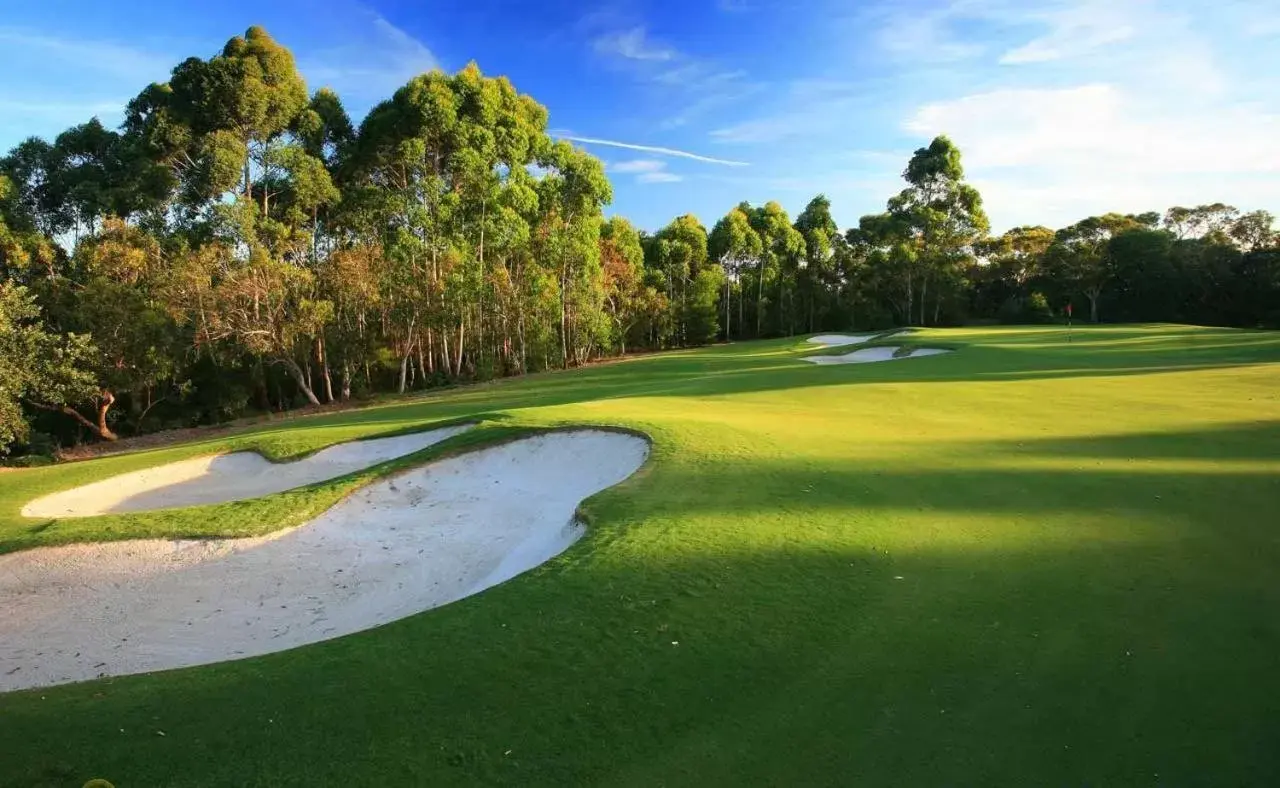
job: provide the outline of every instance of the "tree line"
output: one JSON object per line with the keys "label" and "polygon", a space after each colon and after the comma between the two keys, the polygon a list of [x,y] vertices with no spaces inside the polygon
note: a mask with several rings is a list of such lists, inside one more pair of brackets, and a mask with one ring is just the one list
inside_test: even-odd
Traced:
{"label": "tree line", "polygon": [[820,194],[793,221],[779,203],[738,204],[708,230],[694,215],[682,215],[651,235],[604,211],[613,194],[600,160],[547,133],[548,111],[504,78],[486,77],[474,63],[451,75],[436,71],[416,76],[355,124],[329,88],[309,93],[290,52],[256,26],[208,59],[190,57],[130,101],[118,130],[92,119],[49,140],[29,138],[0,159],[0,448],[39,453],[90,434],[105,439],[163,428],[224,421],[240,415],[571,366],[622,353],[827,330],[956,324],[967,320],[1048,321],[1075,301],[1095,320],[1164,320],[1243,326],[1280,324],[1280,253],[1271,215],[1218,204],[1146,214],[1093,216],[1067,228],[1022,227],[992,238],[980,195],[964,178],[959,150],[943,136],[913,154],[904,172],[906,187],[879,213],[842,232]]}

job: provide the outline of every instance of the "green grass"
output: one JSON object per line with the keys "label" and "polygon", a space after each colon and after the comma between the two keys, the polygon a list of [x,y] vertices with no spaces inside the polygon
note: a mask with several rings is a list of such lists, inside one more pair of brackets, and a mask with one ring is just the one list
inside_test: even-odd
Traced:
{"label": "green grass", "polygon": [[123,786],[288,785],[1274,785],[1280,775],[1280,334],[1159,325],[1077,329],[1070,345],[1060,327],[924,331],[910,341],[957,352],[893,363],[818,367],[797,360],[812,348],[796,339],[730,345],[468,388],[398,404],[271,425],[234,439],[0,475],[0,549],[126,535],[248,533],[289,524],[328,505],[366,477],[353,477],[273,499],[172,513],[40,523],[16,514],[28,497],[109,474],[217,449],[254,447],[280,459],[343,440],[464,418],[481,419],[482,427],[409,461],[559,424],[603,424],[642,430],[654,439],[652,459],[638,475],[587,503],[592,525],[584,540],[542,568],[467,600],[350,637],[241,662],[0,695],[0,785],[77,785],[97,775]]}

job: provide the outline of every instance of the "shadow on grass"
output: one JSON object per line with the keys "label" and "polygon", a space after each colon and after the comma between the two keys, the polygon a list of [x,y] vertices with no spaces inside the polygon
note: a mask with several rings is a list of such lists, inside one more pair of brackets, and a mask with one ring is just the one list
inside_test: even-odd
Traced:
{"label": "shadow on grass", "polygon": [[[655,468],[642,482],[669,491],[662,497],[610,492],[592,504],[594,528],[584,542],[540,569],[471,599],[351,637],[242,662],[0,696],[0,785],[79,785],[94,775],[138,785],[656,784],[1204,784],[1269,785],[1280,772],[1280,752],[1273,746],[1280,704],[1278,543],[1266,514],[1280,499],[1277,474],[1223,469],[1210,473],[1098,469],[1089,459],[1273,460],[1280,422],[1135,436],[949,443],[936,468],[887,468],[870,461],[752,463],[748,486],[740,467]],[[1078,461],[1068,469],[1017,468],[1020,457]],[[1011,460],[1009,467],[965,468],[967,456]]]}
{"label": "shadow on grass", "polygon": [[[944,343],[957,349],[949,355],[906,359],[877,364],[816,366],[799,360],[812,348],[797,338],[745,343],[750,349],[736,352],[733,345],[645,357],[615,364],[543,374],[453,390],[348,413],[331,414],[281,426],[283,430],[345,424],[402,421],[419,413],[439,418],[463,416],[474,411],[503,411],[566,405],[595,400],[650,396],[707,397],[839,385],[916,383],[999,382],[1135,375],[1240,368],[1280,362],[1280,333],[1184,328],[1171,337],[1166,326],[1161,333],[1139,329],[1089,329],[1109,338],[1103,344],[1041,339],[1034,343],[1019,335],[1000,332],[925,332],[910,336],[914,344]],[[1110,344],[1121,340],[1132,343],[1121,349]]]}
{"label": "shadow on grass", "polygon": [[[0,785],[77,785],[94,775],[136,785],[656,784],[1267,784],[1280,768],[1280,752],[1273,747],[1280,676],[1273,666],[1280,639],[1274,583],[1262,591],[1240,582],[1238,573],[1152,542],[1126,545],[1046,545],[981,551],[875,548],[858,539],[808,548],[763,546],[762,534],[728,531],[698,555],[653,552],[628,559],[576,550],[538,571],[474,598],[351,637],[238,663],[0,696]],[[1267,571],[1259,555],[1249,570]]]}

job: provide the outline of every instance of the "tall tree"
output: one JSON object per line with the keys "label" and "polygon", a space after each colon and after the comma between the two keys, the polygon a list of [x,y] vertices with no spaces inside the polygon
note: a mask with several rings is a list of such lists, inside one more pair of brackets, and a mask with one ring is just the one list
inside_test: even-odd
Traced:
{"label": "tall tree", "polygon": [[[931,282],[940,284],[972,255],[974,245],[986,234],[990,226],[977,190],[965,182],[960,150],[946,136],[938,136],[929,146],[915,151],[903,174],[909,186],[889,201],[888,211],[895,219],[894,227],[905,231],[914,258],[920,270],[918,308],[920,325],[928,324],[928,289]],[[936,323],[944,294],[940,286],[935,294],[934,315]]]}
{"label": "tall tree", "polygon": [[[752,228],[760,238],[762,251],[759,258],[756,273],[756,337],[763,335],[765,309],[767,304],[764,297],[766,279],[772,277],[781,286],[785,283],[784,272],[786,268],[795,266],[796,261],[805,253],[805,242],[803,237],[792,225],[784,208],[774,200],[759,208],[751,209],[743,204],[740,208],[747,210]],[[775,305],[774,313],[777,318],[780,333],[782,329],[781,295]]]}
{"label": "tall tree", "polygon": [[723,303],[724,315],[724,327],[726,340],[732,340],[731,321],[732,288],[736,287],[739,294],[738,331],[743,332],[743,306],[745,294],[743,290],[743,274],[751,262],[759,260],[763,252],[762,240],[751,224],[750,215],[740,206],[732,209],[717,222],[708,240],[708,252],[711,258],[718,261],[725,274]]}
{"label": "tall tree", "polygon": [[831,202],[825,195],[818,195],[812,199],[796,219],[795,228],[804,238],[805,252],[803,271],[804,297],[808,304],[808,331],[815,331],[818,295],[831,286],[833,247],[834,239],[839,236],[839,229],[831,214]]}
{"label": "tall tree", "polygon": [[1062,282],[1073,291],[1084,295],[1090,303],[1090,322],[1099,322],[1099,301],[1114,276],[1109,253],[1109,241],[1119,233],[1145,228],[1135,217],[1110,212],[1103,216],[1091,217],[1056,232],[1054,243],[1046,250],[1044,263],[1048,274]]}

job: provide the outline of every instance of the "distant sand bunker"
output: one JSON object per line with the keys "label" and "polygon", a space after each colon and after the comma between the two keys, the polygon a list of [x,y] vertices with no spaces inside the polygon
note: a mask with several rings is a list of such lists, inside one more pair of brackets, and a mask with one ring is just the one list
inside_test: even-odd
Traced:
{"label": "distant sand bunker", "polygon": [[469,429],[471,425],[461,425],[394,437],[354,441],[332,446],[293,462],[274,463],[253,452],[240,452],[196,458],[124,474],[31,501],[20,512],[27,517],[58,518],[84,517],[110,513],[133,512],[244,500],[277,493],[345,475],[418,451]]}
{"label": "distant sand bunker", "polygon": [[567,549],[584,531],[574,520],[576,506],[585,498],[624,480],[644,464],[649,442],[639,437],[597,430],[549,433],[449,458],[370,484],[304,526],[269,537],[229,540],[148,540],[34,549],[0,557],[0,691],[217,662],[273,652],[360,631],[474,594],[538,565]]}
{"label": "distant sand bunker", "polygon": [[850,345],[863,343],[875,338],[877,334],[852,335],[832,334],[810,337],[807,342],[820,345],[827,347],[833,347]]}
{"label": "distant sand bunker", "polygon": [[864,348],[842,355],[810,356],[802,359],[815,364],[852,364],[869,363],[944,354],[951,352],[950,350],[931,348],[917,348],[904,355],[896,355],[901,348],[894,346],[882,346],[880,347]]}
{"label": "distant sand bunker", "polygon": [[813,336],[807,339],[808,343],[820,345],[827,347],[835,347],[861,344],[879,338],[883,338],[911,332],[911,328],[902,328],[886,332],[866,334],[826,334]]}

